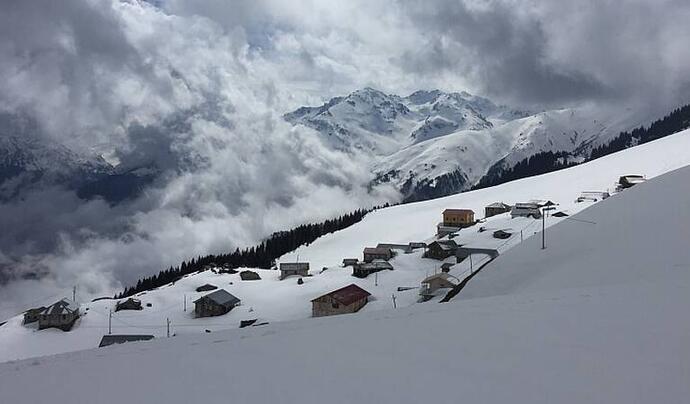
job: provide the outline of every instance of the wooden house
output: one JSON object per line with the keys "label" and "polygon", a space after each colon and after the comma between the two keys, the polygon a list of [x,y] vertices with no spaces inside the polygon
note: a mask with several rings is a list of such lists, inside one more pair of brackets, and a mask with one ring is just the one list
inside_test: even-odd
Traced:
{"label": "wooden house", "polygon": [[223,289],[219,289],[202,297],[194,302],[195,306],[195,313],[196,317],[202,317],[219,316],[227,313],[240,303],[240,299]]}
{"label": "wooden house", "polygon": [[142,305],[140,300],[139,299],[131,298],[126,299],[128,300],[122,301],[117,301],[115,311],[128,310],[143,310]]}
{"label": "wooden house", "polygon": [[393,255],[391,248],[381,247],[368,247],[363,249],[363,258],[365,263],[369,263],[374,260],[379,259],[387,261],[391,259]]}
{"label": "wooden house", "polygon": [[467,209],[447,209],[442,212],[443,218],[443,224],[444,226],[461,228],[473,225],[474,223],[474,211]]}
{"label": "wooden house", "polygon": [[38,321],[40,313],[47,309],[43,306],[35,308],[32,308],[24,312],[23,319],[23,324],[28,324],[33,323]]}
{"label": "wooden house", "polygon": [[152,339],[155,337],[152,335],[132,335],[134,334],[126,335],[104,335],[100,342],[99,347],[105,347],[111,345],[125,343],[130,342],[143,341],[147,341]]}
{"label": "wooden house", "polygon": [[52,328],[58,328],[64,331],[69,331],[80,316],[80,310],[79,305],[75,302],[66,298],[64,298],[43,310],[38,316],[39,329]]}
{"label": "wooden house", "polygon": [[368,301],[370,293],[354,284],[351,284],[347,286],[316,298],[312,300],[312,313],[313,317],[317,317],[342,314],[351,313],[355,313],[365,306]]}
{"label": "wooden house", "polygon": [[517,203],[512,207],[511,212],[511,218],[520,217],[531,217],[535,219],[539,219],[542,215],[539,204],[534,202],[529,202],[525,203]]}
{"label": "wooden house", "polygon": [[451,240],[442,240],[438,241],[435,241],[428,245],[426,252],[424,257],[434,259],[443,260],[455,254],[455,252],[459,247],[455,241]]}
{"label": "wooden house", "polygon": [[378,259],[368,263],[359,263],[353,266],[353,271],[352,275],[359,278],[364,278],[373,273],[385,270],[394,270],[394,267],[389,262],[382,260]]}
{"label": "wooden house", "polygon": [[288,263],[280,263],[280,273],[281,271],[280,279],[282,280],[290,276],[308,276],[308,274],[310,267],[309,263],[305,262],[292,262]]}
{"label": "wooden house", "polygon": [[455,277],[444,272],[432,275],[426,278],[421,282],[420,295],[427,298],[434,296],[439,289],[448,289],[453,288],[459,283],[456,277]]}
{"label": "wooden house", "polygon": [[485,218],[491,217],[500,214],[510,212],[511,206],[502,202],[495,202],[485,207]]}

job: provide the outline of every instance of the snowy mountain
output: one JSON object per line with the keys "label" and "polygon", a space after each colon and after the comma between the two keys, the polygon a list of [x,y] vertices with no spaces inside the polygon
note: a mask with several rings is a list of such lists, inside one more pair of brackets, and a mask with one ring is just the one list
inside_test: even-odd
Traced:
{"label": "snowy mountain", "polygon": [[[202,399],[241,402],[397,402],[441,401],[456,396],[483,403],[684,402],[688,396],[687,365],[690,361],[687,343],[690,327],[685,319],[690,300],[690,256],[686,247],[689,195],[685,186],[690,180],[690,165],[690,130],[569,169],[441,199],[383,209],[349,229],[325,237],[299,251],[318,262],[333,262],[375,240],[419,240],[429,233],[440,209],[449,206],[479,209],[488,201],[548,197],[561,203],[557,208],[574,214],[567,219],[548,218],[548,247],[542,250],[538,236],[516,243],[480,271],[453,302],[445,304],[426,303],[376,310],[389,301],[391,285],[400,284],[398,272],[407,273],[413,268],[380,273],[381,292],[370,278],[359,284],[374,293],[374,299],[360,314],[274,323],[245,329],[184,334],[192,318],[174,329],[175,337],[42,358],[0,364],[0,390],[10,403],[75,402],[120,403],[123,391],[136,400],[184,403]],[[73,333],[23,331],[14,319],[0,328],[3,354],[30,346],[39,338],[61,344]],[[600,202],[576,204],[573,200],[582,190],[605,189],[620,173],[645,173],[650,180]],[[286,285],[276,296],[276,311],[299,311],[303,298],[289,299]],[[181,301],[154,300],[164,296],[165,288],[145,295],[157,305],[181,313]],[[340,285],[342,281],[324,282],[340,270],[331,266],[302,285],[322,281],[325,289]],[[95,303],[90,306],[83,329],[92,330],[105,313]],[[472,227],[458,234],[468,242],[485,243]],[[489,219],[484,225],[491,228],[511,225],[505,215]],[[140,329],[162,336],[150,317]],[[122,326],[138,321],[135,315],[147,316],[146,310],[119,321]],[[260,297],[244,289],[245,307]],[[51,388],[31,389],[36,380],[49,380]],[[395,259],[424,262],[410,253]],[[412,291],[397,292],[401,301]],[[266,373],[281,375],[266,382]],[[269,315],[256,306],[256,316]],[[418,280],[425,269],[415,268]],[[210,321],[199,328],[216,326]],[[280,281],[268,279],[273,287]]]}
{"label": "snowy mountain", "polygon": [[564,153],[570,161],[583,161],[593,146],[605,143],[620,132],[647,121],[628,110],[602,111],[588,106],[548,111],[532,114],[497,105],[488,99],[465,93],[445,93],[438,90],[416,92],[406,97],[386,94],[370,88],[353,92],[345,97],[337,97],[318,107],[302,107],[284,116],[287,121],[315,129],[334,148],[352,153],[370,155],[372,169],[376,176],[374,183],[391,183],[401,192],[405,201],[422,200],[467,190],[484,178],[496,177],[516,164],[540,152]]}
{"label": "snowy mountain", "polygon": [[[422,279],[438,270],[442,262],[422,257],[422,251],[398,255],[391,260],[395,269],[362,279],[352,277],[350,268],[343,268],[340,264],[343,258],[361,257],[363,248],[381,243],[404,243],[435,240],[435,228],[445,208],[470,208],[481,218],[485,206],[497,201],[511,203],[542,199],[556,201],[558,210],[570,215],[585,214],[600,204],[609,204],[636,190],[625,191],[602,202],[575,202],[581,192],[611,189],[620,175],[639,174],[652,178],[690,164],[690,129],[677,134],[564,170],[438,199],[396,206],[371,212],[360,222],[341,231],[327,235],[280,258],[278,262],[307,261],[311,265],[310,275],[300,286],[293,277],[280,281],[278,271],[254,269],[262,279],[257,281],[242,281],[239,274],[204,272],[189,275],[179,281],[135,296],[143,302],[144,310],[115,313],[112,322],[114,334],[150,334],[160,338],[166,335],[166,319],[170,319],[172,333],[179,336],[239,327],[240,320],[257,319],[271,323],[307,319],[311,314],[311,299],[354,282],[372,294],[372,300],[361,310],[365,314],[371,312],[373,316],[386,316],[395,294],[397,308],[420,306],[417,289],[399,291],[398,287],[418,287]],[[111,298],[82,304],[83,316],[72,331],[36,330],[35,325],[23,326],[21,315],[12,318],[0,328],[0,361],[46,355],[95,347],[108,329],[108,313],[115,303]],[[501,255],[495,264],[511,265],[507,258],[514,248],[538,242],[528,240],[541,230],[542,221],[529,218],[511,218],[508,213],[487,218],[482,224],[460,231],[454,241],[468,247],[497,249]],[[242,304],[224,316],[198,319],[193,316],[190,303],[204,294],[195,289],[207,283],[224,288],[242,300]],[[471,270],[489,261],[489,256],[477,253],[473,258],[452,266],[449,273],[459,279],[467,277]],[[507,240],[493,238],[493,230],[507,230],[513,235]],[[469,285],[478,284],[493,266],[487,266]],[[572,239],[558,244],[578,249],[581,242]],[[545,224],[549,228],[565,219],[549,216]],[[35,303],[45,305],[62,296],[53,296]],[[548,229],[549,248],[557,244]],[[579,223],[585,229],[598,229],[586,223]],[[439,300],[433,300],[420,305],[428,307]],[[460,296],[473,293],[468,287]],[[620,225],[610,226],[614,232]],[[487,231],[478,232],[479,225]],[[185,298],[188,306],[184,312]]]}

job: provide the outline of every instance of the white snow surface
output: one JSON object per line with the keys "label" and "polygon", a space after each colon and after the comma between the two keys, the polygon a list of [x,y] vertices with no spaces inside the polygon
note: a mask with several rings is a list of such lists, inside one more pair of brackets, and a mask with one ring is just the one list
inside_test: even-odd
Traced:
{"label": "white snow surface", "polygon": [[[262,281],[240,281],[239,275],[204,273],[190,275],[175,283],[137,296],[145,304],[153,304],[141,311],[122,311],[115,314],[112,323],[114,334],[152,334],[159,338],[166,336],[166,317],[171,320],[171,332],[181,339],[187,334],[200,335],[207,329],[214,332],[238,327],[240,320],[257,318],[271,323],[268,327],[292,327],[290,320],[306,320],[311,314],[310,299],[353,282],[372,293],[372,301],[355,317],[386,316],[392,306],[392,295],[396,294],[397,308],[416,306],[411,312],[431,310],[436,300],[418,305],[416,289],[398,292],[398,286],[418,286],[422,279],[440,268],[440,262],[422,258],[419,250],[412,254],[399,254],[391,261],[396,269],[363,279],[352,278],[350,268],[340,268],[342,258],[361,257],[362,248],[380,243],[407,243],[411,241],[431,241],[442,211],[447,208],[471,208],[482,218],[484,206],[497,201],[512,203],[538,199],[549,199],[559,203],[558,210],[573,214],[594,204],[573,202],[581,192],[611,189],[616,178],[625,174],[642,174],[650,178],[690,164],[690,130],[575,167],[494,187],[433,200],[381,209],[366,216],[363,221],[347,229],[326,236],[278,260],[285,262],[298,258],[311,264],[311,277],[304,278],[304,285],[298,285],[294,276],[280,282],[277,271],[259,270]],[[511,271],[494,270],[512,265],[512,256],[525,248],[507,251],[520,244],[520,230],[530,251],[526,257],[516,255],[516,263],[540,256],[541,250],[529,243],[540,243],[539,238],[528,239],[541,229],[541,221],[523,218],[510,219],[508,213],[490,218],[484,223],[461,231],[455,240],[459,243],[481,248],[498,248],[502,255],[475,277],[457,299],[514,293],[524,284],[525,292],[552,292],[550,288],[540,286],[539,279],[515,281]],[[108,310],[116,304],[112,299],[82,304],[83,316],[72,331],[36,330],[35,326],[23,326],[19,315],[0,327],[0,362],[93,348],[107,332]],[[193,290],[207,282],[226,289],[241,299],[243,304],[222,317],[193,319],[191,302],[203,294]],[[556,253],[559,245],[568,246],[559,258],[568,259],[587,256],[593,269],[598,257],[589,251],[598,248],[597,240],[558,242],[555,236],[561,227],[554,227],[553,235],[547,230],[549,246],[545,253]],[[650,185],[651,181],[593,205],[607,207],[627,194],[634,195]],[[566,285],[587,286],[601,282],[592,275],[579,283],[566,278],[555,283],[559,288]],[[569,227],[576,226],[582,231],[594,231],[607,226],[566,221]],[[460,279],[468,274],[469,261],[465,260],[450,271]],[[514,236],[507,240],[495,240],[491,235],[496,228],[512,231]],[[634,231],[618,232],[612,230],[606,237],[634,240]],[[473,265],[478,266],[487,261],[488,256],[473,256]],[[334,324],[327,320],[310,320],[293,324]],[[650,208],[651,213],[666,211],[665,205]],[[550,226],[563,220],[549,217],[545,223]],[[636,229],[643,233],[646,225],[636,221]],[[655,238],[645,232],[644,239],[653,244]],[[585,220],[593,209],[587,209],[581,215]],[[678,184],[678,189],[688,190],[686,182]],[[183,311],[184,294],[187,298],[187,312]],[[589,250],[577,250],[579,244],[588,246]],[[488,231],[477,233],[478,226],[484,226]],[[663,262],[665,256],[650,255]],[[651,261],[639,260],[649,267]],[[541,271],[543,267],[535,265],[535,271]],[[288,320],[289,325],[275,325]]]}
{"label": "white snow surface", "polygon": [[[277,323],[260,327],[175,337],[28,360],[0,364],[0,389],[4,403],[93,403],[150,402],[183,403],[219,400],[236,403],[351,403],[356,402],[403,403],[463,401],[486,403],[686,403],[690,392],[690,347],[690,322],[686,321],[690,298],[690,256],[687,249],[690,196],[690,167],[685,167],[622,192],[570,218],[597,222],[593,224],[567,219],[548,229],[549,245],[541,251],[538,238],[528,239],[485,267],[468,285],[457,300],[444,304],[418,304],[394,310],[369,311],[359,314]],[[688,151],[684,133],[574,169],[520,181],[523,186],[546,186],[552,182],[586,184],[586,175],[604,177],[604,168],[612,175],[626,169],[649,170],[648,177],[674,165],[668,161]],[[646,156],[660,164],[651,165]]]}

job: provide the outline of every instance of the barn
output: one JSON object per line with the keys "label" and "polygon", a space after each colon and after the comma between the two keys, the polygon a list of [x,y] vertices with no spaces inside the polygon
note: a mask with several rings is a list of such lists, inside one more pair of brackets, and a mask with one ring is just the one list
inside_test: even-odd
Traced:
{"label": "barn", "polygon": [[367,304],[368,298],[371,294],[353,283],[347,286],[316,298],[312,300],[312,313],[313,317],[317,317],[335,315],[341,314],[354,313],[358,311]]}
{"label": "barn", "polygon": [[280,263],[280,273],[281,271],[280,279],[282,280],[290,276],[308,276],[310,266],[308,262],[291,262],[287,263]]}
{"label": "barn", "polygon": [[231,310],[236,306],[240,304],[240,299],[223,289],[219,289],[194,301],[195,307],[195,313],[196,317],[202,317],[219,316],[225,314]]}

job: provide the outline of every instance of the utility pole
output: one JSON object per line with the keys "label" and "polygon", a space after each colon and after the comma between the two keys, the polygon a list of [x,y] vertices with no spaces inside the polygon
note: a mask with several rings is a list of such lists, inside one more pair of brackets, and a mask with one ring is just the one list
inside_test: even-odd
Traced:
{"label": "utility pole", "polygon": [[166,318],[167,326],[167,336],[169,339],[170,335],[170,324],[171,322],[169,318]]}
{"label": "utility pole", "polygon": [[392,300],[394,309],[395,308],[397,308],[396,302],[396,298],[395,294],[392,294]]}
{"label": "utility pole", "polygon": [[474,273],[473,272],[473,267],[472,254],[469,254],[470,266],[470,274]]}
{"label": "utility pole", "polygon": [[186,294],[183,295],[184,299],[184,312],[186,312],[187,305],[186,302]]}
{"label": "utility pole", "polygon": [[76,288],[77,288],[75,284],[73,287],[72,293],[73,291],[72,296],[72,300],[76,302]]}
{"label": "utility pole", "polygon": [[113,314],[112,307],[109,311],[108,324],[108,333],[109,335],[112,334],[112,318]]}
{"label": "utility pole", "polygon": [[523,240],[523,230],[520,230],[521,242],[522,244]]}
{"label": "utility pole", "polygon": [[376,272],[375,275],[375,286],[378,286],[378,272]]}
{"label": "utility pole", "polygon": [[545,211],[543,215],[542,213],[542,249],[546,249],[545,238],[545,217],[546,213]]}

